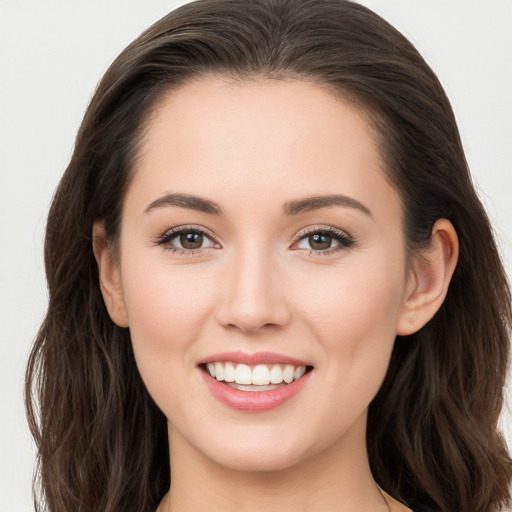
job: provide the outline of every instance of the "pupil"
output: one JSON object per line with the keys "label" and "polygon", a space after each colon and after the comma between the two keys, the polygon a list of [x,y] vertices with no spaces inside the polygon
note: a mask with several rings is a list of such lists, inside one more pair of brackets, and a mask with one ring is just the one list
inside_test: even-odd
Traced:
{"label": "pupil", "polygon": [[309,235],[309,241],[310,245],[313,249],[324,250],[330,248],[331,244],[332,238],[328,236],[320,234]]}
{"label": "pupil", "polygon": [[182,246],[187,249],[196,249],[201,247],[203,242],[203,235],[196,233],[188,232],[190,233],[184,233],[180,235],[180,242]]}

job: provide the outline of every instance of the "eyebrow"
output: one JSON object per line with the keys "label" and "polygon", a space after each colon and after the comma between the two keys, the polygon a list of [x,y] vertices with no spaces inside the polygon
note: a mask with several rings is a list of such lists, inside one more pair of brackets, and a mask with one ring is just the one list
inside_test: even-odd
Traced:
{"label": "eyebrow", "polygon": [[336,207],[337,206],[352,208],[359,210],[370,217],[372,217],[371,211],[364,205],[355,199],[344,195],[334,194],[326,195],[307,197],[303,199],[287,202],[284,206],[284,215],[289,216],[324,208]]}
{"label": "eyebrow", "polygon": [[[329,195],[313,196],[291,201],[285,203],[283,209],[284,216],[291,216],[324,208],[334,207],[338,206],[352,208],[359,210],[372,218],[372,212],[364,205],[355,199],[344,195],[334,194]],[[222,208],[218,203],[198,196],[182,193],[170,193],[154,201],[145,209],[145,214],[155,209],[168,206],[174,206],[197,211],[213,215],[222,216],[224,215]]]}
{"label": "eyebrow", "polygon": [[145,209],[145,213],[148,213],[154,209],[169,206],[176,206],[181,208],[190,209],[209,214],[221,216],[223,215],[222,209],[220,205],[210,200],[193,195],[181,193],[170,193],[154,201]]}

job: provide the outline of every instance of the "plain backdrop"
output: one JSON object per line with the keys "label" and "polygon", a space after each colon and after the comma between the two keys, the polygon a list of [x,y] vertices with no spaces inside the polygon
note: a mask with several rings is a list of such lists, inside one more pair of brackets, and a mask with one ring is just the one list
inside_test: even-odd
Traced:
{"label": "plain backdrop", "polygon": [[[76,132],[86,107],[98,81],[117,54],[146,27],[183,2],[167,0],[0,0],[0,512],[27,512],[33,509],[31,491],[34,451],[24,415],[23,402],[24,370],[29,349],[44,314],[47,298],[42,251],[45,221],[51,196],[70,157]],[[476,185],[493,221],[509,275],[512,270],[512,0],[363,0],[364,4],[374,9],[411,39],[438,75],[453,104]],[[508,442],[512,447],[512,420],[509,404],[503,414],[502,423]]]}

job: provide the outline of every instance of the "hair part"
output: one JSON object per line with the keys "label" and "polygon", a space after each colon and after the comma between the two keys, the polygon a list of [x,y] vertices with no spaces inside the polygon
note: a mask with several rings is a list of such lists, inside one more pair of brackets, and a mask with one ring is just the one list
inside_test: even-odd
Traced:
{"label": "hair part", "polygon": [[404,236],[411,252],[428,244],[435,221],[442,217],[451,221],[459,236],[460,256],[444,305],[434,318],[416,334],[396,340],[387,376],[369,411],[367,441],[370,463],[376,481],[390,494],[415,509],[449,512],[494,512],[509,502],[512,463],[496,425],[502,405],[512,319],[510,293],[487,216],[472,185],[452,109],[438,79],[412,45],[397,31],[369,9],[347,0],[199,0],[175,10],[152,26],[122,52],[101,80],[80,127],[72,157],[53,200],[47,224],[45,262],[49,291],[48,312],[34,344],[27,371],[26,396],[28,418],[39,452],[39,475],[44,499],[50,511],[113,512],[130,509],[153,512],[170,484],[166,420],[149,395],[136,368],[129,332],[112,323],[103,303],[91,241],[93,221],[102,219],[111,244],[119,235],[123,199],[144,149],[144,137],[152,113],[166,93],[211,74],[242,82],[257,79],[294,79],[316,82],[363,112],[375,130],[389,181],[399,191],[404,210]]}

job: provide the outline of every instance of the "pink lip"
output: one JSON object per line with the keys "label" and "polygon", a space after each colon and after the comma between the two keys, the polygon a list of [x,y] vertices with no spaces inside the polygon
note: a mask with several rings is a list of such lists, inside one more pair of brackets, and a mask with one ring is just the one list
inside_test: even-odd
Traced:
{"label": "pink lip", "polygon": [[220,362],[229,361],[248,365],[269,364],[288,364],[296,366],[308,366],[308,363],[285,355],[269,352],[259,352],[251,354],[239,351],[234,351],[230,352],[225,352],[212,355],[198,362],[199,365],[214,362]]}
{"label": "pink lip", "polygon": [[299,379],[289,384],[285,384],[275,389],[266,391],[243,391],[234,389],[223,383],[218,381],[210,376],[207,372],[201,370],[202,377],[206,385],[214,397],[224,404],[238,411],[253,412],[261,412],[273,409],[283,404],[297,394],[304,386],[308,382],[312,372],[307,373]]}

